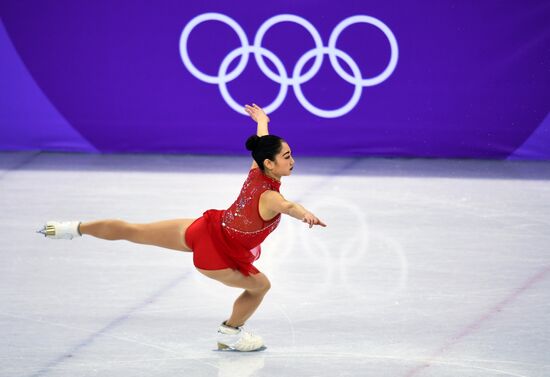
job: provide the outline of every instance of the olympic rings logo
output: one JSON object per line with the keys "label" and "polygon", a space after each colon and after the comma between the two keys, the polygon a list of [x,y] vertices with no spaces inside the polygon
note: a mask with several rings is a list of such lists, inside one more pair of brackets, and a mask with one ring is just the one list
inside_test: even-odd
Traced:
{"label": "olympic rings logo", "polygon": [[[263,108],[267,113],[271,113],[280,107],[286,97],[288,87],[292,86],[297,99],[303,107],[311,113],[323,118],[334,118],[342,116],[351,111],[357,104],[361,96],[363,87],[375,86],[386,80],[395,70],[398,60],[398,47],[396,39],[392,31],[381,21],[373,17],[365,15],[357,15],[349,17],[337,24],[330,35],[328,46],[324,46],[320,34],[310,22],[300,16],[289,14],[277,15],[268,19],[261,25],[256,34],[253,45],[250,45],[245,32],[237,22],[224,14],[216,13],[205,13],[195,17],[185,25],[180,37],[179,48],[181,58],[185,66],[193,76],[202,81],[211,84],[217,84],[224,100],[236,112],[246,115],[243,105],[236,102],[229,93],[227,84],[238,77],[243,72],[247,65],[250,53],[254,54],[256,62],[263,74],[276,83],[280,84],[280,88],[275,100]],[[346,53],[336,47],[338,38],[345,29],[356,23],[365,23],[373,25],[383,32],[391,47],[391,53],[389,62],[383,71],[375,77],[363,78],[356,62]],[[198,25],[207,21],[218,21],[226,24],[234,30],[240,40],[241,46],[230,52],[221,62],[217,76],[208,75],[197,69],[190,59],[187,48],[188,39],[193,29]],[[308,51],[299,58],[293,70],[290,78],[281,60],[272,52],[262,46],[262,41],[267,31],[273,26],[282,22],[293,22],[305,28],[311,35],[315,44],[315,48]],[[318,72],[322,64],[324,55],[328,55],[332,67],[341,78],[354,86],[353,94],[347,103],[339,108],[331,110],[320,109],[312,104],[303,94],[301,85],[312,79]],[[338,58],[342,59],[351,69],[352,75],[345,71],[339,63]],[[240,60],[232,72],[227,72],[230,64],[240,56]],[[265,64],[264,57],[271,61],[278,72],[274,72]],[[313,64],[307,72],[303,73],[303,69],[307,62],[314,58]]]}

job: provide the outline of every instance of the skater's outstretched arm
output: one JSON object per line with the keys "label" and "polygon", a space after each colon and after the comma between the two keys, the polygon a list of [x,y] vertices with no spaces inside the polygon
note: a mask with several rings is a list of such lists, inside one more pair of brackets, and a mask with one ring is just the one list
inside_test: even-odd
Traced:
{"label": "skater's outstretched arm", "polygon": [[[259,136],[269,135],[268,125],[270,118],[265,114],[264,110],[255,104],[251,105],[246,105],[245,110],[250,116],[257,124],[257,130],[256,134]],[[254,160],[250,169],[258,168],[257,164]]]}
{"label": "skater's outstretched arm", "polygon": [[280,213],[286,214],[308,224],[311,229],[315,224],[326,228],[326,224],[301,205],[287,200],[278,192],[269,190],[264,192],[260,198],[260,214],[265,218],[271,218]]}

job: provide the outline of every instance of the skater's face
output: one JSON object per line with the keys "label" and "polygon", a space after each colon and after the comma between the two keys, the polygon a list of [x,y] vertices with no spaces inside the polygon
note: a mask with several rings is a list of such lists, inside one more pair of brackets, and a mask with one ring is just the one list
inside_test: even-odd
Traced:
{"label": "skater's face", "polygon": [[265,167],[270,173],[276,177],[286,176],[290,175],[293,169],[295,161],[293,159],[289,145],[288,145],[284,140],[281,144],[281,150],[275,157],[274,161],[272,161],[267,159],[263,162]]}

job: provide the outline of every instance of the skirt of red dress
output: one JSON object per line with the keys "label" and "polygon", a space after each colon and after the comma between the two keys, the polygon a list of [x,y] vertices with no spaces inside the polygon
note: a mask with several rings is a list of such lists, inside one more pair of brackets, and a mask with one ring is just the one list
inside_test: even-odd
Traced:
{"label": "skirt of red dress", "polygon": [[193,261],[195,266],[200,269],[209,270],[218,270],[230,268],[239,271],[246,276],[260,272],[252,263],[259,257],[261,250],[259,244],[255,249],[251,250],[240,245],[224,235],[222,225],[222,218],[223,211],[219,210],[208,210],[199,218],[192,223],[188,228],[185,235],[186,244],[193,250]]}

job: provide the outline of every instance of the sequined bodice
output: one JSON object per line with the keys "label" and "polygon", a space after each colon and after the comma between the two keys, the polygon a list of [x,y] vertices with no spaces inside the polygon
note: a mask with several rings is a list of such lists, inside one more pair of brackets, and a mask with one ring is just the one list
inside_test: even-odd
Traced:
{"label": "sequined bodice", "polygon": [[259,245],[277,226],[280,220],[280,214],[268,221],[264,221],[261,217],[259,211],[259,203],[260,197],[265,191],[270,190],[279,192],[280,182],[264,174],[259,168],[251,169],[236,201],[226,210],[222,213],[222,229],[227,236],[244,246],[251,249]]}

